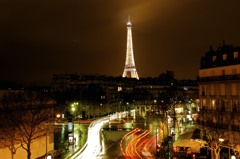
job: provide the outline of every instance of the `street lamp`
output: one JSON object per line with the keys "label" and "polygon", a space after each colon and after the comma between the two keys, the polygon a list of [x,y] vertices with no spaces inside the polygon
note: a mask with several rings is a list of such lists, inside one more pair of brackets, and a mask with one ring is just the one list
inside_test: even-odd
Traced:
{"label": "street lamp", "polygon": [[73,106],[71,109],[74,114],[75,109]]}
{"label": "street lamp", "polygon": [[[223,138],[219,138],[219,140],[221,143],[220,147],[221,146],[222,148],[222,142],[223,144],[224,140]],[[219,153],[221,156],[221,149],[218,151],[220,151]]]}
{"label": "street lamp", "polygon": [[61,115],[60,114],[56,114],[56,118],[59,119],[60,119]]}
{"label": "street lamp", "polygon": [[70,135],[69,133],[69,142],[75,144],[74,129],[74,124],[75,114],[76,106],[78,106],[78,102],[75,102],[71,104],[70,112],[71,110],[72,114],[71,121],[72,119],[71,123],[72,121],[72,130]]}
{"label": "street lamp", "polygon": [[219,138],[219,140],[221,143],[225,141],[224,140],[223,138]]}
{"label": "street lamp", "polygon": [[158,150],[159,152],[158,145],[158,128],[156,126],[156,158],[158,155]]}
{"label": "street lamp", "polygon": [[158,143],[158,135],[159,129],[158,131],[159,124],[157,120],[155,120],[157,121],[153,123],[154,128],[155,126],[154,130],[155,128],[156,138],[156,157],[158,157],[159,156],[160,146]]}
{"label": "street lamp", "polygon": [[[228,149],[228,155],[229,159],[231,158],[231,159],[235,157],[236,156],[231,156],[231,151],[230,153],[231,149],[229,143],[227,147]],[[221,146],[222,144],[222,142],[226,141],[222,138],[219,138],[220,143],[221,141]],[[222,146],[222,147],[223,147],[224,146]]]}

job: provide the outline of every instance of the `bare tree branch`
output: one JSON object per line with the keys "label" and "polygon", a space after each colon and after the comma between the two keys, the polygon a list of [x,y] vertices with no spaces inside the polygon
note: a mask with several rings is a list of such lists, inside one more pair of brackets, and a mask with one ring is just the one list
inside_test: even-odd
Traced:
{"label": "bare tree branch", "polygon": [[[7,122],[7,123],[11,123],[12,127],[14,127],[16,134],[20,139],[18,142],[21,142],[21,147],[25,150],[27,151],[27,158],[30,159],[31,157],[31,143],[40,138],[44,136],[49,129],[50,124],[48,123],[52,123],[54,109],[54,105],[48,103],[52,103],[54,102],[49,102],[50,99],[48,97],[38,93],[27,92],[25,93],[10,94],[9,96],[4,97],[4,108],[9,111],[9,116],[11,116]],[[14,138],[11,139],[15,140]]]}

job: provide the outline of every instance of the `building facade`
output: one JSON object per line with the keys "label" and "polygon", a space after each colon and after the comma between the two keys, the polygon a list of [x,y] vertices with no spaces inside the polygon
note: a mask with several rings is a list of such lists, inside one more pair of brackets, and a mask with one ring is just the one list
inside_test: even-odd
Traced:
{"label": "building facade", "polygon": [[200,114],[199,123],[204,127],[208,127],[220,130],[223,132],[225,140],[228,144],[229,148],[231,148],[235,145],[240,143],[240,53],[240,48],[227,45],[224,43],[215,51],[211,46],[207,53],[202,57],[201,62],[201,66],[199,70],[199,91],[200,109]]}

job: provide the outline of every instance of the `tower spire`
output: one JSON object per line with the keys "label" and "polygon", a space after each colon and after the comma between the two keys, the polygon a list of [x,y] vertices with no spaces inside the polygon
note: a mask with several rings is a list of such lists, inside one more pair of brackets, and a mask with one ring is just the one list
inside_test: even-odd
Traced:
{"label": "tower spire", "polygon": [[132,25],[130,21],[130,16],[128,17],[127,28],[127,43],[126,58],[125,65],[122,77],[133,78],[139,79],[136,69],[135,65],[133,49],[132,38],[132,30],[131,32]]}

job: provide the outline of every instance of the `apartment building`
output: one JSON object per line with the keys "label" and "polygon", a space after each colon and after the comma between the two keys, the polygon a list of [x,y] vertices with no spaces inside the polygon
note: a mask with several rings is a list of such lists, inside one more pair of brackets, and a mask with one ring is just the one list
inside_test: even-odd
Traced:
{"label": "apartment building", "polygon": [[199,71],[199,90],[200,110],[200,114],[199,123],[203,126],[223,130],[225,140],[231,148],[230,144],[231,145],[235,145],[240,143],[240,47],[235,47],[231,45],[227,45],[223,42],[224,43],[215,50],[211,46],[207,53],[202,57],[201,61],[201,65]]}

